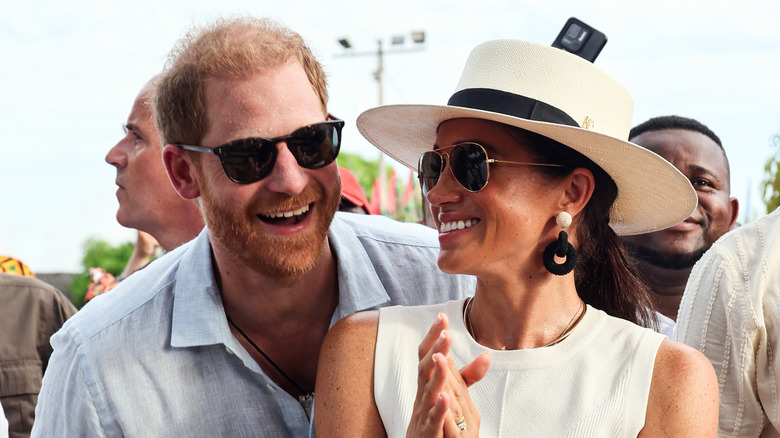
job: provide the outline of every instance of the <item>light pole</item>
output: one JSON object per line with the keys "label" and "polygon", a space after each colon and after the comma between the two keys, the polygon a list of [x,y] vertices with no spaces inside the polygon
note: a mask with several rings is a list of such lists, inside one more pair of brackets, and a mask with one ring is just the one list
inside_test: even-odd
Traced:
{"label": "light pole", "polygon": [[[335,55],[337,57],[352,56],[377,56],[378,62],[378,68],[373,74],[378,83],[378,103],[380,106],[384,104],[384,97],[383,93],[384,65],[383,61],[385,54],[393,54],[414,52],[423,50],[425,41],[425,31],[411,31],[410,35],[413,42],[412,46],[406,46],[405,41],[406,37],[402,35],[393,36],[391,40],[391,49],[386,51],[383,48],[383,43],[382,39],[377,39],[377,51],[370,51],[356,52],[352,51],[352,45],[348,38],[344,37],[338,39],[339,44],[344,48],[344,53]],[[386,187],[385,172],[384,154],[380,151],[378,163],[379,183],[380,209],[385,206],[386,200],[385,185]]]}

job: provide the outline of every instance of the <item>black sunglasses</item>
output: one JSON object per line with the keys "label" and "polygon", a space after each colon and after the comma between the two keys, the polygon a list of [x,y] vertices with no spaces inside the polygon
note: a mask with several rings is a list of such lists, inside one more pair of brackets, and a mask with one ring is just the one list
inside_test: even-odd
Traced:
{"label": "black sunglasses", "polygon": [[277,143],[284,141],[300,166],[309,169],[317,169],[326,166],[334,161],[339,153],[341,140],[341,132],[345,121],[334,119],[299,128],[289,135],[282,136],[269,139],[258,137],[238,139],[217,147],[211,147],[181,144],[175,144],[180,148],[191,151],[215,154],[219,157],[224,171],[230,180],[239,184],[248,184],[261,180],[270,174],[274,166],[278,154]]}
{"label": "black sunglasses", "polygon": [[449,167],[454,177],[463,188],[471,192],[479,192],[485,187],[488,181],[490,164],[506,164],[553,167],[564,167],[563,165],[499,160],[488,158],[485,148],[477,143],[467,142],[453,145],[447,153],[443,153],[439,150],[429,151],[422,154],[418,164],[418,174],[423,194],[426,195],[438,182],[445,167],[449,160]]}

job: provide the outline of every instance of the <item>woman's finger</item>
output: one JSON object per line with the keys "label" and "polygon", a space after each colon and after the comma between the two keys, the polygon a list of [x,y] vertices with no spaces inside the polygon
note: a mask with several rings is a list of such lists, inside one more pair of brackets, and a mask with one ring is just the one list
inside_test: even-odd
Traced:
{"label": "woman's finger", "polygon": [[[410,424],[407,429],[406,436],[416,438],[443,437],[443,426],[447,418],[451,418],[450,407],[451,398],[448,393],[441,391],[435,394],[435,402],[427,408],[421,406],[419,396],[415,403]],[[434,382],[447,380],[442,376],[436,376],[435,372],[432,381]],[[433,386],[428,386],[431,390]]]}
{"label": "woman's finger", "polygon": [[433,407],[429,412],[428,425],[438,431],[442,431],[445,421],[450,413],[450,403],[451,399],[447,393],[443,392],[438,394],[437,400]]}
{"label": "woman's finger", "polygon": [[459,373],[465,384],[468,387],[481,380],[486,375],[491,363],[491,357],[489,352],[484,352],[478,356],[473,361],[462,368]]}
{"label": "woman's finger", "polygon": [[[470,397],[468,387],[484,377],[491,363],[489,353],[485,352],[481,354],[470,363],[460,370],[456,368],[453,358],[449,356],[445,358],[440,355],[436,356],[438,367],[446,367],[448,379],[446,383],[445,388],[450,396],[450,408],[453,418],[451,422],[445,421],[444,436],[478,436],[480,416]],[[470,430],[466,434],[466,429]]]}
{"label": "woman's finger", "polygon": [[[453,341],[452,336],[445,330],[441,330],[437,338],[428,351],[419,362],[418,367],[418,380],[417,378],[418,389],[417,394],[418,398],[422,395],[432,376],[435,366],[435,362],[432,357],[438,353],[444,355],[448,355]],[[432,405],[435,394],[429,393],[427,398]]]}
{"label": "woman's finger", "polygon": [[[432,356],[430,360],[433,367],[433,371],[431,377],[424,386],[423,392],[419,398],[422,402],[427,402],[429,406],[436,402],[442,392],[446,392],[451,393],[448,386],[451,378],[450,373],[445,356],[442,353],[438,352]],[[451,398],[449,403],[452,403]],[[450,409],[453,407],[450,404]]]}
{"label": "woman's finger", "polygon": [[426,356],[438,338],[442,330],[446,330],[448,327],[448,319],[445,313],[439,313],[436,320],[431,327],[426,335],[421,342],[418,348],[418,359],[421,360]]}

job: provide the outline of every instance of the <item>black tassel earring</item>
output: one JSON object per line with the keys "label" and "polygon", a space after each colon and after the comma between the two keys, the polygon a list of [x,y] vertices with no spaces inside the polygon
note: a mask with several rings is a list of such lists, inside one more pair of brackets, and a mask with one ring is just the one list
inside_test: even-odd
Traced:
{"label": "black tassel earring", "polygon": [[[546,247],[542,257],[545,268],[550,272],[555,275],[563,276],[569,273],[574,269],[577,259],[577,254],[576,250],[572,244],[568,242],[568,235],[563,229],[569,226],[572,221],[571,215],[565,211],[561,211],[556,218],[556,224],[562,228],[559,234],[558,240],[553,242]],[[555,261],[554,256],[561,258],[565,257],[565,261],[560,264]]]}

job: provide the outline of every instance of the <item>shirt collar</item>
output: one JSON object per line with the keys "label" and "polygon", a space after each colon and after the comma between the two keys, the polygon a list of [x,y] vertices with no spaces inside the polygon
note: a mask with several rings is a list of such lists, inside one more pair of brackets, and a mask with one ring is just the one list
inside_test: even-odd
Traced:
{"label": "shirt collar", "polygon": [[334,321],[353,313],[386,305],[390,300],[384,285],[377,274],[376,269],[364,246],[361,242],[353,224],[349,224],[342,220],[341,215],[354,215],[354,213],[337,213],[330,225],[329,233],[330,245],[336,256],[338,273],[339,295],[339,304],[334,314]]}
{"label": "shirt collar", "polygon": [[211,248],[208,229],[204,228],[202,232],[197,236],[189,250],[180,260],[173,287],[173,301],[171,343],[172,347],[184,347],[221,344],[229,345],[232,336],[228,328],[220,293],[215,281],[212,264]]}

